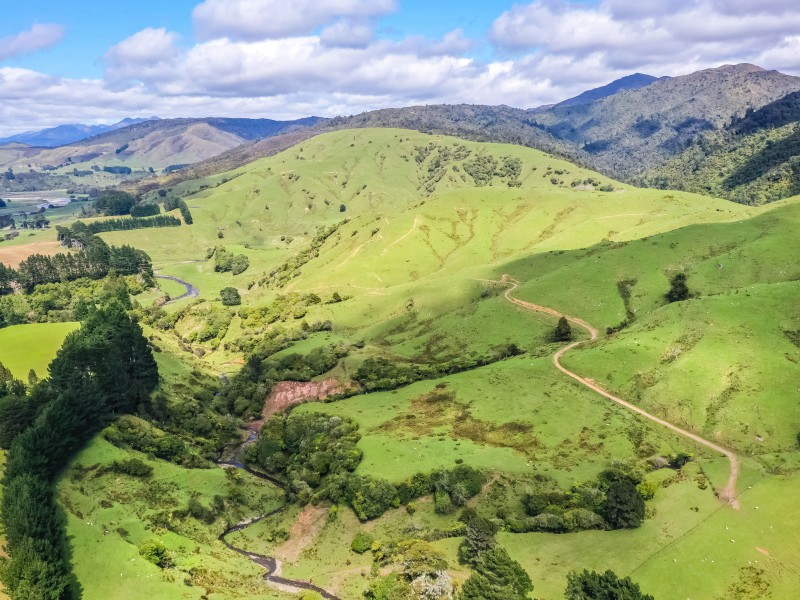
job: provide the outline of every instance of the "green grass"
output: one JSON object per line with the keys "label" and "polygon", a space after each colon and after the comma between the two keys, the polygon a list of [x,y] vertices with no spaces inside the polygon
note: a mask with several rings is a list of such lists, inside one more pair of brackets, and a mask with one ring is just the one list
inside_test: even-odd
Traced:
{"label": "green grass", "polygon": [[47,368],[61,346],[67,335],[79,327],[79,323],[44,323],[40,324],[16,325],[0,329],[0,362],[10,370],[15,377],[26,382],[30,369],[34,370],[40,378],[47,377]]}
{"label": "green grass", "polygon": [[[173,275],[199,286],[203,300],[214,300],[221,288],[232,284],[241,290],[245,307],[265,305],[284,292],[316,293],[326,301],[335,290],[349,299],[308,307],[306,322],[331,320],[334,332],[311,335],[284,352],[303,352],[332,343],[358,344],[331,374],[347,379],[367,357],[382,356],[398,361],[440,362],[483,354],[500,344],[517,343],[527,354],[465,373],[327,404],[306,404],[296,409],[351,417],[360,423],[364,458],[358,472],[395,481],[462,461],[494,475],[524,482],[536,473],[551,476],[563,487],[591,479],[616,459],[629,463],[654,455],[685,451],[696,455],[684,479],[659,489],[646,525],[636,531],[501,535],[501,541],[533,576],[537,598],[561,598],[568,570],[610,568],[639,582],[658,598],[729,598],[736,583],[745,590],[764,579],[774,597],[789,597],[800,550],[794,525],[779,528],[776,515],[794,522],[791,490],[800,467],[795,444],[800,412],[795,399],[800,361],[796,234],[800,219],[800,199],[756,209],[687,193],[636,189],[524,147],[463,142],[471,157],[449,162],[437,183],[428,179],[437,152],[417,163],[417,146],[453,147],[461,141],[400,130],[358,130],[323,135],[284,152],[203,183],[184,184],[196,224],[172,229],[102,234],[111,244],[131,243],[150,252],[160,273]],[[629,303],[637,318],[629,328],[566,355],[565,364],[645,408],[736,449],[743,457],[741,512],[721,507],[712,491],[727,479],[726,461],[592,393],[554,370],[547,338],[555,319],[519,309],[504,301],[500,288],[478,280],[499,278],[506,273],[523,282],[516,296],[582,317],[604,330],[626,318],[617,282],[635,278]],[[343,507],[338,520],[325,525],[312,547],[284,569],[287,576],[308,577],[357,597],[365,587],[366,558],[352,556],[346,545],[360,526]],[[196,365],[213,374],[236,371],[243,357],[224,346],[243,334],[242,319],[236,315],[221,346],[200,358],[179,349],[174,331],[147,331],[164,351],[157,354],[162,376],[180,382]],[[519,188],[496,176],[489,187],[475,187],[463,173],[467,162],[480,155],[518,158],[522,164]],[[257,284],[259,279],[308,246],[318,227],[337,223],[348,218],[281,290]],[[171,543],[187,547],[180,568],[202,564],[218,575],[232,564],[217,551],[209,531],[194,531]],[[416,517],[423,524],[452,522],[452,517],[438,517],[424,500],[415,518],[397,510],[366,526],[388,537],[403,538]],[[277,546],[275,531],[291,529],[297,510],[240,534],[256,552]],[[216,244],[250,257],[251,269],[239,276],[215,273],[205,251]],[[71,521],[81,582],[98,566],[87,550],[100,542]],[[686,271],[694,299],[665,307],[670,275]],[[183,499],[193,488],[206,494],[220,486],[219,475],[202,472],[203,489],[180,479],[176,494]],[[590,177],[614,184],[614,193],[570,188],[570,181]],[[186,313],[174,330],[183,337],[198,327],[203,306]],[[71,487],[67,497],[80,506],[111,492],[109,480],[80,498]],[[159,583],[155,598],[179,588],[179,580]],[[456,539],[436,543],[455,563]],[[131,549],[109,536],[123,561]],[[438,384],[448,393],[442,401],[429,401]],[[275,326],[297,331],[300,319]],[[146,515],[153,508],[144,503],[136,509]],[[770,558],[753,550],[756,546],[770,550]],[[766,597],[751,590],[740,598]],[[246,582],[251,573],[237,563]],[[650,474],[660,480],[673,472]]]}
{"label": "green grass", "polygon": [[[58,486],[60,500],[68,516],[67,530],[74,559],[74,571],[85,597],[131,599],[145,597],[168,600],[176,598],[198,598],[217,589],[211,598],[230,598],[237,589],[235,597],[264,598],[279,597],[266,590],[262,579],[263,571],[256,565],[224,547],[216,538],[224,528],[224,519],[209,525],[191,518],[177,519],[170,516],[171,511],[186,506],[190,496],[195,495],[207,506],[215,494],[224,494],[227,487],[225,473],[221,468],[185,469],[163,461],[146,460],[156,470],[151,479],[142,480],[115,473],[100,474],[96,468],[132,456],[147,460],[141,454],[120,450],[97,437],[91,444],[74,458]],[[248,503],[258,507],[230,512],[225,516],[233,521],[266,512],[282,503],[280,494],[274,487],[246,475]],[[144,542],[154,538],[161,540],[172,554],[176,567],[162,571],[139,556],[138,548]],[[165,519],[170,523],[169,531],[158,524]]]}

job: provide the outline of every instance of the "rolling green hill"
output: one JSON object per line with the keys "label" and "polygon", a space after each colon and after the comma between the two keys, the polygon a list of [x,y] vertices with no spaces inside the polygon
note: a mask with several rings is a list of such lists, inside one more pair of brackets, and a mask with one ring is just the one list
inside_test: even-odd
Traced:
{"label": "rolling green hill", "polygon": [[[800,464],[795,444],[800,418],[795,398],[798,369],[797,259],[793,241],[800,210],[797,198],[756,208],[691,193],[634,188],[527,147],[472,142],[396,129],[359,129],[327,133],[232,171],[171,186],[165,194],[185,197],[195,224],[171,229],[103,233],[107,242],[145,248],[160,273],[178,276],[200,288],[200,299],[142,311],[165,378],[191,412],[193,390],[185,385],[198,372],[235,374],[258,342],[293,339],[277,358],[341,344],[348,352],[325,376],[351,380],[368,359],[384,359],[405,368],[450,365],[515,345],[522,353],[459,372],[443,371],[410,385],[297,408],[297,414],[324,413],[357,421],[363,458],[355,473],[399,482],[416,473],[465,463],[489,475],[483,490],[469,503],[482,515],[507,524],[524,513],[522,497],[547,481],[566,490],[590,480],[609,465],[636,465],[656,490],[642,528],[620,531],[500,533],[500,543],[531,573],[537,598],[561,598],[568,570],[613,568],[659,598],[790,597],[795,584],[793,568],[800,555],[792,514]],[[71,466],[58,487],[68,514],[75,571],[87,597],[106,595],[112,580],[93,576],[100,547],[125,562],[120,588],[134,590],[134,575],[159,575],[138,562],[135,547],[149,536],[136,517],[167,539],[178,567],[145,582],[155,598],[201,597],[281,597],[257,582],[255,570],[219,546],[220,520],[208,526],[183,519],[165,525],[159,514],[183,505],[195,493],[206,504],[220,474],[155,463],[158,485],[169,482],[169,497],[162,504],[139,485],[84,473],[93,464],[106,464],[122,454],[99,439]],[[442,534],[455,525],[456,514],[439,515],[428,497],[362,525],[346,506],[291,509],[234,535],[248,550],[282,557],[284,576],[311,579],[347,599],[360,597],[374,576],[372,557],[348,549],[356,532],[370,532],[384,549],[411,537],[428,537],[447,560],[456,583],[469,576],[457,559],[458,539]],[[554,318],[516,308],[503,297],[503,274],[522,281],[517,296],[583,318],[601,329],[629,325],[565,356],[565,364],[636,404],[736,450],[742,461],[739,512],[721,504],[712,493],[727,480],[727,460],[565,379],[552,365]],[[249,268],[239,275],[217,272],[207,249],[217,246],[249,258]],[[664,299],[671,275],[686,272],[692,299],[668,305]],[[648,468],[653,458],[692,453],[694,460],[681,470]],[[242,306],[222,307],[218,290],[232,284],[242,293]],[[232,569],[241,574],[245,593],[230,580]],[[375,570],[399,568],[377,560]],[[246,517],[259,513],[251,498]]]}

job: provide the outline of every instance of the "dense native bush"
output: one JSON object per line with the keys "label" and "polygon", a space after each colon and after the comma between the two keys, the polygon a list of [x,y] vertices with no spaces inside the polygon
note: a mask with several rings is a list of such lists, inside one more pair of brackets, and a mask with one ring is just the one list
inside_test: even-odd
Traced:
{"label": "dense native bush", "polygon": [[434,493],[447,498],[448,504],[462,506],[467,500],[480,492],[484,479],[481,473],[465,465],[460,465],[451,470],[439,470],[429,475],[419,474],[397,485],[379,479],[354,474],[364,455],[357,446],[360,437],[357,423],[351,419],[321,414],[292,414],[279,418],[273,418],[266,423],[257,441],[248,451],[248,460],[265,472],[285,479],[292,497],[302,502],[326,500],[352,507],[359,519],[364,521],[378,517],[388,510],[416,498]]}
{"label": "dense native bush", "polygon": [[556,533],[563,533],[594,529],[636,528],[642,524],[645,510],[644,500],[654,497],[656,490],[655,486],[643,481],[636,469],[622,470],[616,468],[609,468],[600,473],[596,480],[573,486],[569,491],[562,490],[550,479],[538,478],[536,487],[521,499],[527,517],[521,518],[508,518],[505,524],[508,529],[514,532],[542,531]]}
{"label": "dense native bush", "polygon": [[391,390],[420,380],[435,379],[483,366],[521,354],[522,350],[514,343],[495,347],[489,354],[476,358],[463,358],[437,364],[398,363],[382,357],[375,358],[371,357],[364,361],[354,375],[354,379],[360,383],[366,391]]}

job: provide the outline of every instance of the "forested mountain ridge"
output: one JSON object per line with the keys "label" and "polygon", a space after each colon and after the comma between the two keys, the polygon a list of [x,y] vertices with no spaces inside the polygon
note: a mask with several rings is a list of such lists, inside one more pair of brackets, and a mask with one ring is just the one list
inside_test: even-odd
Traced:
{"label": "forested mountain ridge", "polygon": [[603,86],[588,90],[576,96],[555,104],[554,107],[559,107],[581,105],[589,104],[595,101],[614,95],[623,91],[639,89],[648,85],[660,79],[650,75],[640,73],[636,73],[621,78]]}
{"label": "forested mountain ridge", "polygon": [[536,123],[557,138],[579,146],[590,155],[588,164],[602,172],[628,178],[661,164],[684,149],[686,145],[703,132],[717,130],[729,124],[735,118],[744,116],[748,109],[758,109],[800,89],[800,78],[746,64],[739,64],[704,70],[684,76],[662,79],[640,89],[622,92],[586,105],[558,106],[534,116]]}
{"label": "forested mountain ridge", "polygon": [[646,172],[638,183],[650,187],[673,188],[724,197],[747,204],[759,204],[784,198],[800,193],[800,92],[794,92],[755,111],[751,111],[722,130],[703,134],[680,154],[662,165]]}

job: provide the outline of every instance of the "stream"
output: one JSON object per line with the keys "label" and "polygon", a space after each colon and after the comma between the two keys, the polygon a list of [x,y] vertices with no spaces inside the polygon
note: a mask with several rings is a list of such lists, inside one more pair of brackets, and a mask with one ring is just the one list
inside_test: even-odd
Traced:
{"label": "stream", "polygon": [[[249,559],[267,571],[264,577],[266,581],[277,585],[289,591],[299,593],[307,591],[317,592],[323,598],[327,600],[343,600],[335,595],[309,582],[284,578],[279,575],[280,569],[280,562],[275,558],[251,552],[236,546],[226,539],[228,535],[245,529],[268,518],[278,515],[288,508],[288,504],[260,516],[229,527],[219,536],[219,540],[229,549]],[[243,464],[243,450],[257,438],[256,432],[252,432],[247,440],[237,446],[230,461],[218,461],[218,466],[225,468],[236,468],[242,470],[255,477],[267,481],[285,492],[287,488],[286,483],[274,477],[254,470]]]}

